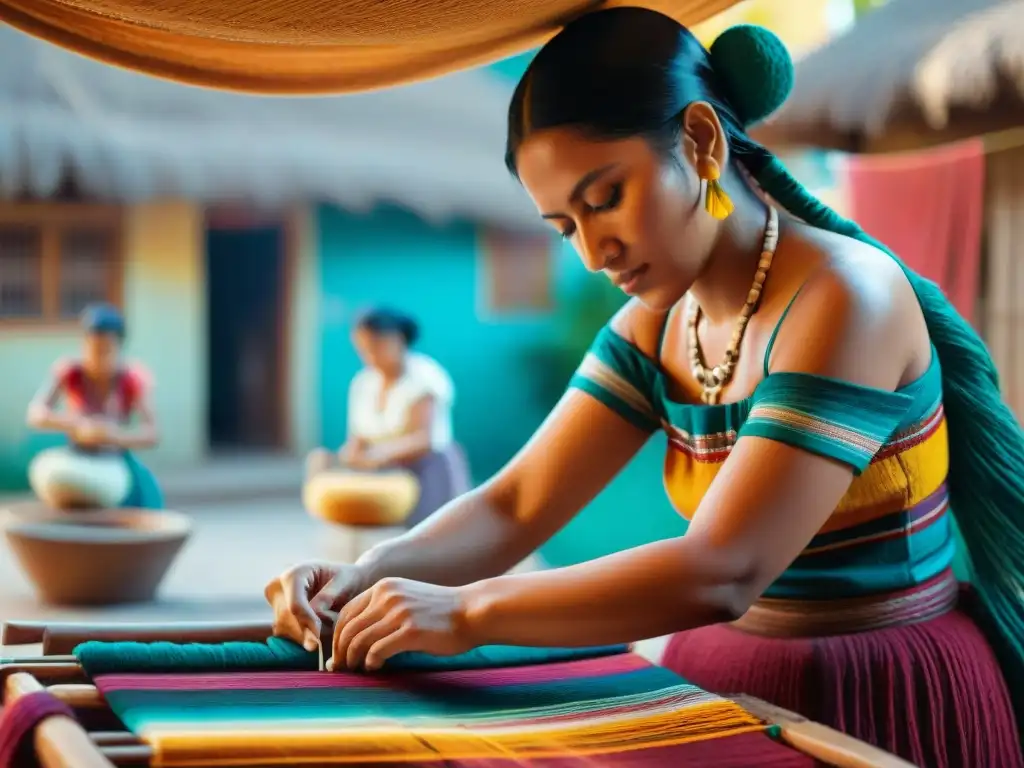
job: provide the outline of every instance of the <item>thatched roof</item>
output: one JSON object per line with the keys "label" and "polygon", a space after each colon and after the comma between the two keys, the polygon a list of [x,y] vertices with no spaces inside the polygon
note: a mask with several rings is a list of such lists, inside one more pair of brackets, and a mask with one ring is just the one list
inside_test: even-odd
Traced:
{"label": "thatched roof", "polygon": [[350,209],[364,209],[379,201],[399,203],[429,218],[464,216],[512,226],[539,226],[533,206],[503,166],[505,115],[513,84],[484,71],[471,71],[387,91],[338,97],[260,97],[208,90],[179,84],[104,65],[27,36],[0,23],[0,197],[49,196],[71,177],[77,191],[103,200],[136,201],[164,197],[182,197],[205,202],[245,201],[271,205],[301,200],[332,202]]}
{"label": "thatched roof", "polygon": [[859,20],[849,31],[805,57],[797,64],[795,87],[789,101],[777,115],[753,133],[766,144],[810,146],[859,152],[877,152],[914,149],[1024,125],[1024,0],[892,0]]}

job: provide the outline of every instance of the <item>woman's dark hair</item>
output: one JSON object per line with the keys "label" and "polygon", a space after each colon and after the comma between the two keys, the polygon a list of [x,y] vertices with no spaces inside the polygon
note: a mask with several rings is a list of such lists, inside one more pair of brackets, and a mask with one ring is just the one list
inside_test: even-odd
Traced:
{"label": "woman's dark hair", "polygon": [[113,335],[123,342],[126,334],[126,328],[123,316],[119,310],[109,303],[96,303],[88,306],[83,310],[81,317],[81,326],[86,333],[93,334],[109,334]]}
{"label": "woman's dark hair", "polygon": [[707,51],[683,26],[658,12],[636,8],[618,8],[586,14],[568,25],[538,53],[515,90],[509,111],[506,163],[516,173],[516,153],[522,141],[534,130],[568,126],[600,141],[645,136],[657,150],[672,151],[678,144],[682,113],[692,101],[707,101],[716,109],[728,138],[732,163],[744,169],[751,180],[776,203],[809,224],[877,247],[899,263],[916,293],[941,364],[943,379],[943,405],[948,426],[950,506],[967,550],[971,580],[992,622],[994,644],[1015,697],[1019,720],[1024,723],[1024,435],[1013,413],[1002,400],[997,370],[981,338],[948,301],[939,286],[907,268],[892,251],[812,196],[772,153],[749,138],[743,130],[780,107],[792,83],[792,64],[780,41],[764,29],[740,26],[726,31]]}
{"label": "woman's dark hair", "polygon": [[396,334],[402,337],[407,346],[412,346],[419,337],[419,327],[416,321],[403,313],[388,308],[378,307],[366,311],[360,314],[356,321],[355,326],[377,334]]}
{"label": "woman's dark hair", "polygon": [[[669,17],[647,9],[625,7],[590,13],[569,25],[538,53],[516,88],[509,108],[506,163],[511,173],[516,174],[516,153],[523,140],[532,132],[555,127],[573,127],[594,138],[612,140],[642,136],[666,154],[678,147],[682,115],[688,104],[704,100],[713,106],[728,136],[732,161],[741,163],[754,175],[771,160],[771,154],[744,134],[743,126],[767,115],[744,114],[730,101],[723,77],[714,71],[712,56],[688,30]],[[782,84],[787,92],[791,82]]]}

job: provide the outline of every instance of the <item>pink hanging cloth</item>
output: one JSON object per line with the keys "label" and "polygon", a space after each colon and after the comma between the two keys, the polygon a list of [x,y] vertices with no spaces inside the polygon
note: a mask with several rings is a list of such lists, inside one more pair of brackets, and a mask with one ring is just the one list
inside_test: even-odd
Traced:
{"label": "pink hanging cloth", "polygon": [[982,140],[972,140],[936,149],[887,157],[850,157],[845,164],[846,190],[851,217],[870,234],[896,252],[911,269],[939,284],[961,315],[973,323],[979,286],[984,213],[985,157]]}

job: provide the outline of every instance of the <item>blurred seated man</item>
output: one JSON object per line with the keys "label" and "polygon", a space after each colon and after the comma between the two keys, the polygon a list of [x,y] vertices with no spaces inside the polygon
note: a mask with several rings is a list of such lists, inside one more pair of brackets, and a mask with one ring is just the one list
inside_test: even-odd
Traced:
{"label": "blurred seated man", "polygon": [[[377,308],[359,317],[353,332],[353,342],[365,366],[351,381],[348,400],[349,438],[335,456],[322,448],[309,455],[306,477],[318,483],[317,496],[330,495],[333,488],[341,498],[350,493],[366,494],[369,484],[395,499],[394,505],[409,497],[409,474],[414,478],[419,490],[404,522],[411,527],[469,489],[469,474],[463,454],[453,440],[451,414],[455,388],[448,374],[438,362],[426,355],[410,351],[419,334],[418,324],[411,318],[393,310]],[[321,484],[319,477],[334,465],[349,471],[333,473]],[[384,475],[378,479],[366,478],[367,474]]]}
{"label": "blurred seated man", "polygon": [[117,309],[104,303],[89,306],[82,315],[83,341],[79,359],[58,361],[48,381],[28,407],[27,423],[33,429],[63,433],[69,445],[42,451],[31,463],[28,476],[34,492],[45,503],[56,509],[129,507],[159,509],[163,506],[162,494],[153,474],[134,457],[132,450],[157,446],[158,434],[154,413],[149,403],[149,380],[140,367],[122,362],[121,353],[126,331],[123,317]]}

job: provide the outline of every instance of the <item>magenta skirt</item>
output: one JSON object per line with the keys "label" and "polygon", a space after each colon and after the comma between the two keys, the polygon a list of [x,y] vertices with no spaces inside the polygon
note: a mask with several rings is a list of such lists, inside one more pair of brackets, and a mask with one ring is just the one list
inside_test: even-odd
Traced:
{"label": "magenta skirt", "polygon": [[924,768],[1024,768],[1020,738],[1007,686],[992,649],[979,628],[971,594],[965,589],[954,609],[924,621],[863,632],[812,638],[766,637],[725,625],[706,627],[674,635],[666,648],[663,664],[699,686],[718,694],[747,693],[868,742]]}

